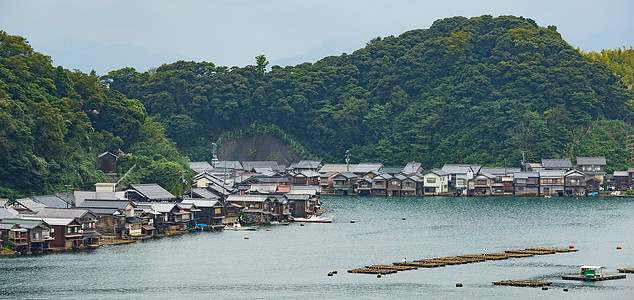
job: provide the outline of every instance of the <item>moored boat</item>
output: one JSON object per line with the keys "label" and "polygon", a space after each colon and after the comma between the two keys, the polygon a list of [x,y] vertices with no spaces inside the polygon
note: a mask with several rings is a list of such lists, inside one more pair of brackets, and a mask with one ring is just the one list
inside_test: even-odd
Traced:
{"label": "moored boat", "polygon": [[311,216],[307,218],[294,218],[293,221],[298,222],[303,222],[322,223],[331,223],[333,219],[332,217],[328,218],[328,217],[315,216]]}
{"label": "moored boat", "polygon": [[235,222],[232,224],[228,224],[223,228],[226,230],[257,230],[257,227],[253,226],[242,226],[239,222]]}

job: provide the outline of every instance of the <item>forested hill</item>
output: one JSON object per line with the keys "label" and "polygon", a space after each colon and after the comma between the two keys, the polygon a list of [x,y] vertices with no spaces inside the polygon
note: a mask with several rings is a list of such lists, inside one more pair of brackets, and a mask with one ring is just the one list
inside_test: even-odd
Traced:
{"label": "forested hill", "polygon": [[0,30],[0,197],[16,197],[28,195],[66,191],[66,184],[72,189],[94,190],[94,183],[106,180],[105,174],[95,169],[95,158],[105,151],[116,151],[120,149],[129,154],[122,156],[119,165],[123,172],[136,163],[137,167],[131,177],[132,182],[158,182],[169,189],[177,190],[173,183],[178,181],[178,171],[186,168],[186,160],[179,155],[174,144],[165,137],[163,127],[146,113],[144,106],[137,100],[129,99],[119,92],[105,88],[97,77],[52,66],[50,57],[34,51],[24,38],[10,35]]}
{"label": "forested hill", "polygon": [[349,148],[355,161],[378,161],[387,164],[401,164],[408,161],[422,161],[425,167],[436,167],[446,163],[474,163],[518,166],[524,150],[529,161],[545,158],[573,158],[577,156],[606,155],[609,168],[624,168],[629,154],[625,152],[625,136],[632,132],[632,94],[606,64],[583,55],[564,41],[554,26],[540,27],[531,19],[509,16],[496,17],[482,16],[473,18],[456,17],[438,20],[428,29],[408,31],[397,37],[375,38],[354,53],[328,57],[313,63],[284,67],[274,66],[268,71],[265,57],[258,56],[255,65],[229,68],[216,66],[212,63],[179,61],[141,74],[130,68],[113,71],[101,79],[106,85],[142,102],[150,115],[156,115],[178,147],[195,159],[209,159],[209,145],[222,131],[245,128],[251,125],[274,124],[293,136],[326,161],[342,162],[344,151]]}

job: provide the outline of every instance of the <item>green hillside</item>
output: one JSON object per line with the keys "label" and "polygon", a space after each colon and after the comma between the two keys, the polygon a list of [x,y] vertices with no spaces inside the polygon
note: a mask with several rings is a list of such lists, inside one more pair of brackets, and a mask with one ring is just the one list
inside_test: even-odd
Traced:
{"label": "green hillside", "polygon": [[[245,128],[252,124],[274,124],[309,147],[314,154],[328,161],[342,162],[344,150],[350,149],[355,161],[379,161],[389,165],[421,160],[426,168],[459,162],[495,165],[519,165],[523,150],[528,160],[595,155],[607,155],[610,169],[625,167],[628,154],[624,152],[612,155],[632,130],[632,94],[607,64],[584,55],[564,41],[554,26],[540,27],[531,19],[508,16],[496,17],[482,16],[474,18],[455,17],[436,21],[429,29],[413,30],[396,37],[375,38],[354,53],[324,58],[316,62],[286,67],[272,66],[268,72],[265,56],[257,56],[255,65],[229,68],[216,66],[212,63],[179,61],[142,74],[130,68],[111,72],[101,79],[110,87],[142,102],[150,115],[155,115],[181,150],[194,159],[210,159],[209,145],[223,131]],[[599,135],[596,130],[590,130],[595,122],[602,124],[616,124],[624,129],[618,134]]]}
{"label": "green hillside", "polygon": [[23,37],[12,36],[0,30],[0,197],[17,197],[27,195],[65,191],[68,184],[74,189],[84,189],[93,190],[95,182],[106,180],[105,174],[95,168],[95,157],[105,151],[116,151],[120,149],[129,154],[121,157],[120,165],[124,172],[135,163],[138,167],[131,177],[131,182],[151,181],[158,182],[176,192],[180,187],[173,184],[178,181],[178,175],[172,176],[174,172],[186,168],[186,160],[178,153],[174,144],[165,137],[163,128],[154,118],[149,117],[144,106],[137,100],[130,99],[121,93],[103,86],[97,77],[52,66],[50,57],[34,51]]}

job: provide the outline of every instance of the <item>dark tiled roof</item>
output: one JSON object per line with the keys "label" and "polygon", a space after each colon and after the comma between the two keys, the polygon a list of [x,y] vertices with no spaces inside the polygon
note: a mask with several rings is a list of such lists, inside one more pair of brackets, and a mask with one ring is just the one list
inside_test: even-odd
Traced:
{"label": "dark tiled roof", "polygon": [[410,174],[418,172],[418,169],[421,168],[422,164],[421,163],[413,162],[409,162],[402,170],[402,172],[406,174]]}
{"label": "dark tiled roof", "polygon": [[320,167],[321,163],[321,161],[317,160],[301,160],[298,164],[297,162],[296,168],[303,169],[316,169]]}
{"label": "dark tiled roof", "polygon": [[131,185],[131,188],[137,191],[145,197],[151,200],[165,200],[176,199],[173,195],[163,188],[157,184],[153,183],[154,184],[135,184]]}
{"label": "dark tiled roof", "polygon": [[[91,209],[96,208],[100,208],[119,209],[117,210],[125,209],[127,205],[128,205],[132,202],[128,200],[106,200],[88,199],[83,201],[80,205],[76,206],[79,208],[84,208]],[[137,206],[134,203],[133,206]]]}
{"label": "dark tiled roof", "polygon": [[577,165],[606,165],[606,161],[605,157],[577,157]]}
{"label": "dark tiled roof", "polygon": [[541,160],[543,168],[572,168],[572,164],[570,160],[571,159],[543,159]]}
{"label": "dark tiled roof", "polygon": [[380,163],[360,163],[353,171],[353,173],[361,174],[368,173],[372,171],[378,172],[380,168],[381,170],[382,164]]}

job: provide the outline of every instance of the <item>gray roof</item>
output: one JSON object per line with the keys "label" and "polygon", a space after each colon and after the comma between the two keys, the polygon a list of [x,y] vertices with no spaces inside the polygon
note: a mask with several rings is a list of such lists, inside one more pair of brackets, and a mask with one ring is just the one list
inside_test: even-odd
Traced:
{"label": "gray roof", "polygon": [[614,171],[614,174],[613,174],[616,178],[617,176],[620,177],[629,177],[629,175],[628,171]]}
{"label": "gray roof", "polygon": [[227,196],[226,202],[263,202],[267,200],[269,196],[267,195],[232,195],[228,197]]}
{"label": "gray roof", "polygon": [[[47,207],[60,208],[69,208],[71,204],[67,204],[66,201],[65,201],[54,195],[47,195],[43,196],[33,196],[32,199],[40,203],[41,203]],[[69,197],[69,201],[71,200]]]}
{"label": "gray roof", "polygon": [[403,167],[385,166],[380,168],[380,173],[385,173],[394,175],[395,174],[400,173],[403,169]]}
{"label": "gray roof", "polygon": [[355,170],[355,168],[359,165],[355,164],[348,164],[350,165],[344,164],[324,164],[320,170],[319,169],[319,173],[336,172],[342,173],[347,172],[348,168],[350,171]]}
{"label": "gray roof", "polygon": [[150,184],[131,184],[131,188],[137,191],[145,197],[151,200],[165,200],[176,199],[173,195],[163,188],[155,183]]}
{"label": "gray roof", "polygon": [[229,161],[224,160],[220,161],[214,162],[214,167],[218,168],[239,170],[243,170],[244,169],[242,164],[238,161]]}
{"label": "gray roof", "polygon": [[539,177],[539,173],[537,172],[517,172],[513,174],[515,179],[523,179],[534,178]]}
{"label": "gray roof", "polygon": [[83,201],[80,205],[76,206],[79,208],[84,208],[91,209],[96,208],[100,208],[119,209],[117,210],[125,209],[131,202],[133,206],[137,206],[131,201],[127,200],[106,200],[98,199],[100,200],[92,199],[88,199]]}
{"label": "gray roof", "polygon": [[407,178],[408,177],[402,174],[397,174],[393,176],[395,177],[393,178],[395,178],[402,181],[403,180]]}
{"label": "gray roof", "polygon": [[299,173],[309,178],[314,177],[319,177],[320,175],[320,174],[312,170],[303,170]]}
{"label": "gray roof", "polygon": [[507,175],[519,172],[522,170],[519,168],[498,168],[486,167],[482,167],[480,170],[480,174],[489,174],[497,176]]}
{"label": "gray roof", "polygon": [[572,164],[570,160],[571,159],[542,159],[541,162],[543,167],[548,169],[549,168],[572,168]]}
{"label": "gray roof", "polygon": [[184,200],[180,203],[183,204],[193,204],[200,208],[205,207],[212,207],[217,206],[219,202],[215,200],[211,200],[193,199],[182,199]]}
{"label": "gray roof", "polygon": [[301,160],[300,162],[296,164],[295,168],[302,169],[314,169],[312,170],[319,168],[321,165],[321,161],[319,160]]}
{"label": "gray roof", "polygon": [[431,173],[432,173],[438,176],[445,176],[449,175],[449,173],[440,169],[434,169],[432,170],[428,170],[423,172],[424,175]]}
{"label": "gray roof", "polygon": [[417,173],[419,168],[421,168],[422,164],[421,163],[413,162],[409,162],[402,170],[403,173],[408,174]]}
{"label": "gray roof", "polygon": [[372,171],[377,172],[381,169],[382,165],[381,163],[359,163],[352,173],[361,174],[372,172]]}
{"label": "gray roof", "polygon": [[151,205],[151,208],[156,211],[162,213],[168,213],[177,205],[174,203],[156,202]]}
{"label": "gray roof", "polygon": [[24,199],[17,199],[14,201],[18,203],[22,206],[35,213],[36,213],[46,207],[42,204],[38,202],[36,202],[31,199],[27,198],[22,198]]}
{"label": "gray roof", "polygon": [[19,213],[12,208],[8,208],[0,207],[0,221],[1,219],[10,218],[16,218],[18,214]]}
{"label": "gray roof", "polygon": [[0,207],[5,206],[6,206],[6,205],[9,201],[9,199],[5,198],[0,198]]}
{"label": "gray roof", "polygon": [[193,170],[198,173],[204,172],[204,171],[213,169],[214,167],[209,163],[205,161],[201,161],[199,162],[189,162],[189,167]]}
{"label": "gray roof", "polygon": [[565,175],[565,171],[561,170],[541,170],[538,172],[540,177],[562,177],[562,179]]}
{"label": "gray roof", "polygon": [[306,194],[285,194],[285,197],[290,201],[296,200],[300,200],[305,201],[310,199],[310,195]]}
{"label": "gray roof", "polygon": [[393,176],[393,175],[385,173],[384,174],[380,174],[374,177],[375,181],[377,179],[381,179],[388,180],[394,177]]}
{"label": "gray roof", "polygon": [[[214,194],[214,196],[210,198],[216,198],[218,194],[219,195],[225,195],[223,196],[231,195],[231,192],[229,191],[225,188],[214,185],[209,185],[208,187],[207,185],[207,190],[212,194]],[[212,193],[215,191],[217,194]]]}
{"label": "gray roof", "polygon": [[[218,197],[213,193],[207,189],[201,188],[193,188],[192,191],[192,193],[196,195],[200,198],[209,199],[214,199]],[[183,196],[189,196],[189,193],[187,193]],[[221,188],[217,188],[220,190],[221,190]]]}
{"label": "gray roof", "polygon": [[577,157],[577,165],[606,165],[606,161],[605,157]]}
{"label": "gray roof", "polygon": [[256,169],[256,168],[261,169],[269,168],[269,169],[273,171],[278,172],[281,170],[280,167],[276,161],[244,161],[243,160],[242,165],[245,171],[252,171]]}
{"label": "gray roof", "polygon": [[63,219],[72,218],[79,218],[83,217],[87,213],[91,213],[86,209],[81,209],[75,208],[71,209],[63,208],[45,208],[33,216],[40,218],[65,218]]}
{"label": "gray roof", "polygon": [[350,179],[358,177],[357,176],[357,175],[353,173],[341,173],[334,177],[342,176],[346,178],[346,179]]}
{"label": "gray roof", "polygon": [[449,164],[445,164],[442,169],[444,171],[450,174],[466,174],[468,173],[470,169],[475,173],[477,171],[473,170],[473,169],[471,165],[463,165]]}

